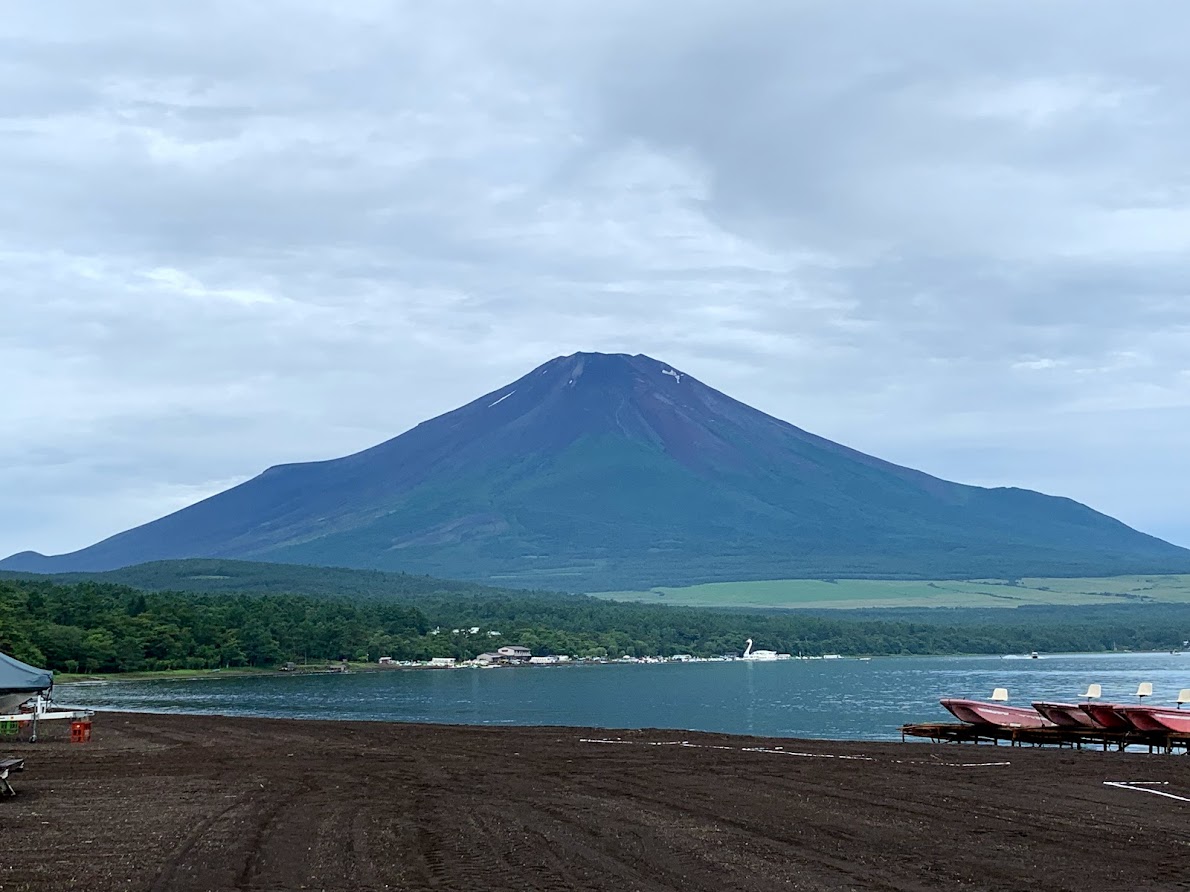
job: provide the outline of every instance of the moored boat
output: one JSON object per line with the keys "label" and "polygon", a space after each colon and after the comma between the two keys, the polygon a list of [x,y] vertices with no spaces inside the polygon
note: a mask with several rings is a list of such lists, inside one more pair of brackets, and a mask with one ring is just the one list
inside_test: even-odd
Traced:
{"label": "moored boat", "polygon": [[1131,706],[1118,706],[1117,710],[1130,724],[1134,730],[1149,733],[1160,733],[1169,732],[1169,728],[1156,718],[1155,713],[1162,711],[1157,707]]}
{"label": "moored boat", "polygon": [[1130,721],[1119,711],[1124,705],[1105,703],[1086,702],[1078,704],[1079,708],[1091,718],[1098,727],[1107,730],[1125,731],[1134,729]]}
{"label": "moored boat", "polygon": [[1101,727],[1077,704],[1038,701],[1032,704],[1033,708],[1041,715],[1059,727],[1075,729],[1097,729]]}
{"label": "moored boat", "polygon": [[940,700],[940,704],[962,722],[970,724],[984,724],[983,720],[977,712],[970,708],[979,705],[976,701],[954,698],[944,698]]}
{"label": "moored boat", "polygon": [[1138,728],[1144,723],[1147,727],[1141,729],[1164,732],[1172,732],[1180,734],[1190,734],[1190,711],[1167,707],[1124,707],[1123,711]]}
{"label": "moored boat", "polygon": [[1093,684],[1088,686],[1085,696],[1088,700],[1078,704],[1078,709],[1084,713],[1092,722],[1092,727],[1105,730],[1120,731],[1134,730],[1131,723],[1119,710],[1124,704],[1097,703],[1093,702],[1102,696],[1102,687],[1098,684]]}
{"label": "moored boat", "polygon": [[[1149,682],[1141,682],[1136,692],[1138,705],[1126,704],[1080,703],[1079,707],[1101,727],[1107,730],[1122,731],[1138,731],[1147,733],[1168,732],[1169,728],[1154,719],[1152,712],[1160,710],[1172,711],[1176,714],[1177,710],[1159,707],[1144,707],[1140,705],[1145,698],[1153,696],[1153,685]],[[1190,688],[1179,693],[1178,705],[1190,701]],[[1088,696],[1099,696],[1099,686],[1092,686],[1088,691]]]}
{"label": "moored boat", "polygon": [[1006,705],[1007,691],[1003,688],[996,688],[992,696],[993,702],[988,702],[957,698],[944,698],[939,701],[941,705],[963,722],[975,725],[985,725],[1006,728],[1034,728],[1053,727],[1054,723],[1033,709]]}

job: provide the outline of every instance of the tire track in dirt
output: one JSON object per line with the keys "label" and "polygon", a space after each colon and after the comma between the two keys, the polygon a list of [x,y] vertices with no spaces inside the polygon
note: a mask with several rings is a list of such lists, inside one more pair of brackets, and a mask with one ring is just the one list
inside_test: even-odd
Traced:
{"label": "tire track in dirt", "polygon": [[245,807],[247,796],[242,796],[219,812],[199,822],[178,847],[170,853],[150,887],[150,892],[163,892],[175,888],[175,881],[187,858],[203,839],[211,828],[236,810]]}
{"label": "tire track in dirt", "polygon": [[[804,883],[810,875],[831,883],[854,882],[866,872],[847,856],[835,857],[805,851],[756,827],[753,823],[702,810],[667,799],[633,795],[624,804],[600,816],[595,826],[613,825],[620,828],[620,837],[630,829],[657,842],[662,842],[654,828],[667,828],[670,832],[663,845],[652,847],[648,862],[668,888],[718,889],[730,880],[730,873],[743,869],[750,875],[763,876],[770,887],[780,883]],[[701,862],[705,872],[716,877],[706,884],[690,880],[691,868]],[[551,812],[560,823],[570,822],[587,834],[594,833],[591,827],[573,821],[565,809]],[[901,889],[906,887],[889,885],[866,876],[863,887],[867,889]],[[730,870],[725,870],[724,859],[714,857],[725,851],[731,853]],[[642,848],[627,855],[640,857],[646,849]],[[708,845],[706,839],[716,839],[715,845]]]}
{"label": "tire track in dirt", "polygon": [[[6,841],[0,883],[26,892],[254,890],[345,889],[361,892],[385,889],[664,890],[708,892],[731,888],[857,889],[911,892],[954,887],[1019,890],[1045,876],[1047,888],[1069,887],[1062,878],[1077,876],[1079,892],[1190,888],[1183,863],[1190,847],[1182,804],[1102,787],[1103,779],[1163,781],[1190,790],[1190,760],[1176,757],[1013,750],[1010,768],[955,769],[932,759],[979,761],[976,748],[815,741],[775,742],[689,734],[697,746],[584,746],[587,729],[503,729],[137,715],[100,715],[92,745],[16,745],[29,760],[21,796],[0,806]],[[616,732],[631,743],[671,743],[672,731]],[[48,848],[71,870],[65,873],[39,856]],[[807,758],[760,751],[793,744]]]}
{"label": "tire track in dirt", "polygon": [[237,888],[249,888],[256,873],[269,841],[270,836],[275,829],[280,816],[303,796],[309,793],[313,785],[308,779],[303,779],[296,790],[288,791],[279,796],[270,796],[268,802],[261,807],[258,815],[251,823],[251,828],[247,836],[248,841],[246,857],[236,879]]}

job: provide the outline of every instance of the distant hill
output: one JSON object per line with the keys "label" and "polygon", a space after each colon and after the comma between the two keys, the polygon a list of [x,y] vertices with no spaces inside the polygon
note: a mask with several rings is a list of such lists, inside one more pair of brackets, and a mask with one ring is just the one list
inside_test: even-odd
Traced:
{"label": "distant hill", "polygon": [[[122,585],[146,591],[171,591],[207,593],[298,594],[320,597],[340,597],[353,600],[400,599],[462,595],[472,597],[525,596],[524,589],[502,589],[464,581],[446,580],[428,576],[380,571],[200,558],[152,562],[106,571],[41,574],[0,570],[0,579],[42,579],[63,585],[92,581]],[[538,596],[548,596],[554,593],[534,592]]]}
{"label": "distant hill", "polygon": [[520,379],[373,448],[336,460],[279,466],[214,497],[71,554],[49,557],[26,551],[0,563],[0,568],[38,572],[95,571],[172,558],[211,557],[407,571],[512,586],[578,590],[631,589],[712,581],[786,578],[1090,576],[1190,572],[1190,552],[1137,531],[1072,500],[1014,488],[987,489],[948,482],[835,444],[735,401],[675,368],[645,356],[577,354],[554,359]]}

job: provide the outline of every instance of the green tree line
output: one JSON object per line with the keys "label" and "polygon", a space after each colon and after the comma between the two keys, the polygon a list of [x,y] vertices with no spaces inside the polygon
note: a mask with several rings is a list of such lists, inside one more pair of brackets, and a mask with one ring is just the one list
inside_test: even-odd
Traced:
{"label": "green tree line", "polygon": [[94,673],[275,665],[284,661],[375,660],[382,654],[403,661],[445,656],[465,659],[507,643],[528,646],[535,655],[564,654],[582,657],[667,656],[683,652],[702,657],[741,652],[745,638],[754,638],[757,647],[803,655],[846,654],[994,653],[1173,649],[1190,635],[1190,607],[1132,607],[1097,613],[1092,609],[1038,614],[1030,623],[1011,617],[964,622],[914,618],[886,620],[863,616],[781,613],[756,614],[609,602],[587,597],[449,593],[420,595],[417,600],[315,597],[291,594],[198,594],[190,592],[148,592],[123,585],[91,582],[63,585],[44,580],[0,580],[0,651],[57,671]]}
{"label": "green tree line", "polygon": [[427,641],[428,622],[423,612],[402,603],[373,601],[361,604],[291,595],[241,595],[208,596],[186,593],[144,592],[124,586],[88,582],[70,586],[12,581],[0,583],[0,649],[27,662],[60,671],[111,672],[274,665],[287,660],[323,660],[366,657],[369,651],[391,650],[412,659],[429,657],[434,641]]}

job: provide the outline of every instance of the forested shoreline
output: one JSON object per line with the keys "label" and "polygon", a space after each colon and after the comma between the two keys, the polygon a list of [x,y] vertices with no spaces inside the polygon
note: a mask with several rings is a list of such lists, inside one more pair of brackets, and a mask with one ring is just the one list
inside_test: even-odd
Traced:
{"label": "forested shoreline", "polygon": [[1014,614],[1003,621],[955,622],[794,614],[759,614],[608,602],[581,596],[440,593],[411,599],[333,598],[294,594],[197,594],[189,592],[146,592],[129,586],[90,582],[64,585],[42,580],[0,580],[0,651],[59,672],[109,673],[276,665],[287,661],[362,660],[425,660],[435,657],[470,658],[503,644],[521,644],[540,656],[555,654],[578,657],[665,656],[682,653],[706,657],[740,652],[745,638],[754,638],[757,646],[797,654],[945,654],[1175,649],[1190,635],[1190,607],[1140,607],[1097,612],[1094,608],[1041,613],[1026,623]]}

